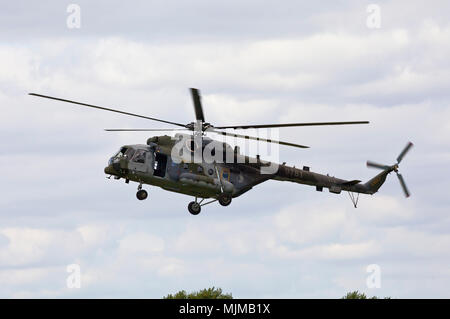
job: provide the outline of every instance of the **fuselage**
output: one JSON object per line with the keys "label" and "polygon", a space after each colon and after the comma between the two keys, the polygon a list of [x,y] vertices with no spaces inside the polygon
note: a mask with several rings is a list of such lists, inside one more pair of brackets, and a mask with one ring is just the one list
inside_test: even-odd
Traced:
{"label": "fuselage", "polygon": [[[223,161],[216,161],[210,162],[203,160],[197,163],[184,157],[180,157],[173,152],[174,145],[187,135],[178,134],[175,138],[168,136],[159,136],[150,138],[146,144],[128,145],[122,147],[109,161],[108,165],[105,169],[105,173],[113,176],[117,179],[123,178],[127,182],[132,181],[142,184],[147,184],[157,186],[169,191],[180,193],[201,198],[216,198],[222,193],[226,193],[234,197],[238,197],[251,189],[255,186],[270,179],[281,181],[288,181],[306,185],[315,186],[318,191],[328,188],[331,193],[338,193],[348,191],[360,193],[372,194],[378,190],[367,184],[360,184],[359,180],[346,180],[311,172],[308,167],[297,168],[265,161],[240,154],[238,148],[232,149],[228,144],[223,149],[233,154],[220,156]],[[203,148],[214,140],[203,138]],[[192,145],[187,138],[187,143],[183,142],[183,145]],[[194,152],[188,146],[187,152]],[[384,182],[385,176],[381,176],[382,182]]]}

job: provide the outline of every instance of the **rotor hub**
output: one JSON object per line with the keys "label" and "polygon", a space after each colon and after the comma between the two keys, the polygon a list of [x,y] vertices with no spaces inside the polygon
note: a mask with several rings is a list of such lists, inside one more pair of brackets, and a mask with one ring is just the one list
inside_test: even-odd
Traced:
{"label": "rotor hub", "polygon": [[[214,127],[210,123],[202,122],[202,124],[201,128],[202,132],[206,131],[208,129]],[[194,131],[196,127],[196,123],[194,122],[193,122],[186,124],[185,127],[190,130]]]}

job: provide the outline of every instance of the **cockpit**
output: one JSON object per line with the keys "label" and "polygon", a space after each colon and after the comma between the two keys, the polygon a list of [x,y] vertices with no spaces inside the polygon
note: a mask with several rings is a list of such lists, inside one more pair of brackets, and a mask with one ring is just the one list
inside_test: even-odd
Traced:
{"label": "cockpit", "polygon": [[108,163],[110,165],[114,163],[115,162],[122,160],[131,160],[134,162],[144,164],[145,162],[146,154],[147,150],[137,149],[137,150],[131,147],[127,146],[123,146],[115,155],[111,157]]}
{"label": "cockpit", "polygon": [[105,170],[105,173],[113,175],[120,176],[129,171],[136,173],[144,173],[163,178],[165,177],[167,168],[168,157],[167,155],[154,150],[146,145],[132,145],[130,146],[124,146],[113,156],[108,160],[108,166]]}
{"label": "cockpit", "polygon": [[121,149],[109,160],[111,161],[115,159],[130,159],[134,157],[135,151],[134,149],[130,147],[124,146],[125,147],[121,147]]}
{"label": "cockpit", "polygon": [[125,169],[129,169],[135,171],[147,172],[151,166],[154,158],[154,153],[145,145],[133,145],[131,146],[125,146],[121,147],[119,151],[113,156],[108,160],[108,165],[115,169],[117,171],[121,170],[118,168]]}

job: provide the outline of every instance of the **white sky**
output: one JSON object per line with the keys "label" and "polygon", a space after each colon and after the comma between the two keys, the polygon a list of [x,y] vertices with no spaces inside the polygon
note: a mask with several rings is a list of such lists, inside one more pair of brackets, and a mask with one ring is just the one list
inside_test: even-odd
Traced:
{"label": "white sky", "polygon": [[[371,295],[399,297],[449,297],[450,271],[449,165],[450,155],[450,24],[448,20],[450,5],[445,1],[411,1],[377,2],[381,9],[381,29],[369,29],[366,25],[368,1],[334,1],[318,3],[293,1],[229,1],[219,4],[208,1],[105,1],[81,1],[81,29],[67,29],[66,2],[42,0],[38,3],[0,1],[0,123],[2,180],[0,191],[0,297],[143,297],[158,298],[181,289],[196,290],[217,285],[237,297],[278,298],[342,297],[346,292],[357,289]],[[307,150],[280,148],[280,160],[296,166],[309,165],[312,170],[348,179],[367,180],[378,172],[365,167],[366,159],[392,164],[409,139],[416,144],[400,167],[413,196],[405,199],[395,176],[390,176],[378,195],[360,197],[360,207],[355,211],[346,194],[336,195],[295,184],[270,181],[241,196],[226,208],[215,205],[205,206],[199,216],[190,216],[186,207],[191,198],[148,186],[149,198],[141,203],[135,199],[136,185],[106,179],[103,170],[109,157],[123,144],[145,143],[148,133],[106,133],[104,127],[165,127],[151,122],[30,97],[25,93],[34,92],[64,97],[185,123],[195,118],[188,88],[201,88],[206,119],[216,125],[305,121],[370,120],[369,126],[281,129],[280,139],[312,146]],[[66,266],[74,262],[81,266],[82,288],[68,290]],[[381,289],[366,288],[366,266],[377,263],[381,268]]]}

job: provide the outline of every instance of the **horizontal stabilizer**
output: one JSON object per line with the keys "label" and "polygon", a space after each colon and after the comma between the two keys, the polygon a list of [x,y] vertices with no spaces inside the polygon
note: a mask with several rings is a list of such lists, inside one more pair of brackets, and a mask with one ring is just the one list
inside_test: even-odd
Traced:
{"label": "horizontal stabilizer", "polygon": [[357,184],[361,182],[360,180],[352,180],[350,181],[346,181],[348,182],[341,183],[341,185],[352,186]]}

